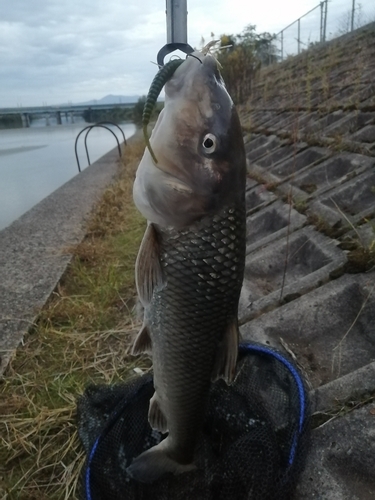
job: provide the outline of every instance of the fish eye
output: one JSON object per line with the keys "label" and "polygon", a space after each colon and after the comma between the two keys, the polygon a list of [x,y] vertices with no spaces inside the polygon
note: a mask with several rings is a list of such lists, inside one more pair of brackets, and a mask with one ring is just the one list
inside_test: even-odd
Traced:
{"label": "fish eye", "polygon": [[206,134],[204,138],[202,143],[204,151],[206,154],[210,154],[214,152],[216,150],[217,140],[216,142],[216,137],[212,134],[208,133],[210,134]]}

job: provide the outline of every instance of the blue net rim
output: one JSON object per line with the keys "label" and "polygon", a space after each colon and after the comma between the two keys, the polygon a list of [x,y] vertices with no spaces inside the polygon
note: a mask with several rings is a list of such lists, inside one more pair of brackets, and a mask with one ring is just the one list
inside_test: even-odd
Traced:
{"label": "blue net rim", "polygon": [[291,448],[288,461],[290,466],[293,464],[295,458],[299,437],[303,432],[306,420],[306,415],[307,401],[304,383],[302,378],[295,366],[285,357],[279,352],[270,347],[264,345],[247,342],[239,344],[239,354],[244,355],[252,353],[258,353],[273,357],[283,364],[289,371],[292,375],[298,390],[299,400],[299,424],[298,429],[293,438],[293,442]]}
{"label": "blue net rim", "polygon": [[[292,376],[298,389],[299,401],[299,424],[298,429],[293,437],[292,445],[290,450],[288,462],[289,468],[293,465],[295,458],[300,435],[303,433],[306,421],[306,416],[307,401],[304,383],[302,378],[294,364],[285,357],[278,351],[268,346],[260,344],[256,344],[249,342],[240,342],[238,351],[240,356],[245,356],[249,354],[259,354],[271,357],[282,363],[288,369]],[[107,433],[117,417],[117,411],[112,417],[109,424],[97,438],[93,445],[88,457],[84,480],[85,486],[86,500],[92,500],[91,489],[91,464],[99,444],[103,436]],[[125,400],[122,408],[128,403]],[[136,395],[133,393],[132,398]],[[148,382],[151,383],[152,379]]]}

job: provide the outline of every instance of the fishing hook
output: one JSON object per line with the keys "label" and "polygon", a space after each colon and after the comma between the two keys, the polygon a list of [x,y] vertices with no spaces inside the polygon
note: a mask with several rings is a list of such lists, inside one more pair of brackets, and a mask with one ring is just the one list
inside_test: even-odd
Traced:
{"label": "fishing hook", "polygon": [[164,60],[165,56],[172,52],[176,50],[180,50],[186,54],[190,54],[195,51],[194,50],[190,45],[186,43],[177,42],[173,43],[168,43],[161,48],[158,53],[157,58],[157,62],[159,66],[159,67],[164,66]]}

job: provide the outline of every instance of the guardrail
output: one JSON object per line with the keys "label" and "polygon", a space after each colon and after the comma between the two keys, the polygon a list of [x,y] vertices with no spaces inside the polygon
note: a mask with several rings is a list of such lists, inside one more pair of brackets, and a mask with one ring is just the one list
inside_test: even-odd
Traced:
{"label": "guardrail", "polygon": [[116,140],[119,154],[119,157],[122,157],[120,143],[115,133],[108,127],[105,125],[111,125],[117,127],[121,133],[123,137],[123,141],[125,145],[127,144],[125,135],[123,131],[119,125],[113,122],[107,121],[99,122],[88,126],[81,130],[77,136],[75,142],[75,154],[79,173],[81,172],[81,168],[79,160],[78,155],[77,147],[79,138],[83,132],[87,131],[84,138],[84,143],[88,164],[91,165],[88,150],[87,143],[87,139],[88,135],[92,129],[96,127],[100,127],[105,129],[112,133]]}

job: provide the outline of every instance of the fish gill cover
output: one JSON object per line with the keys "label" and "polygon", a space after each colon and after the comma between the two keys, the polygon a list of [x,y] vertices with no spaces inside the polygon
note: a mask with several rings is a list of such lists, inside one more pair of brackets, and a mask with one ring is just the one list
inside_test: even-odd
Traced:
{"label": "fish gill cover", "polygon": [[152,429],[148,422],[148,411],[149,401],[154,391],[151,374],[140,376],[127,383],[113,386],[91,386],[78,401],[79,434],[88,457],[83,479],[83,499],[88,500],[187,500],[191,499],[198,500],[291,500],[293,492],[308,449],[308,401],[306,389],[300,373],[288,358],[269,347],[258,344],[242,344],[239,351],[238,375],[229,389],[222,379],[211,385],[209,402],[195,455],[196,470],[177,475],[169,474],[150,484],[139,483],[128,476],[125,470],[136,456],[165,439],[165,435]]}

